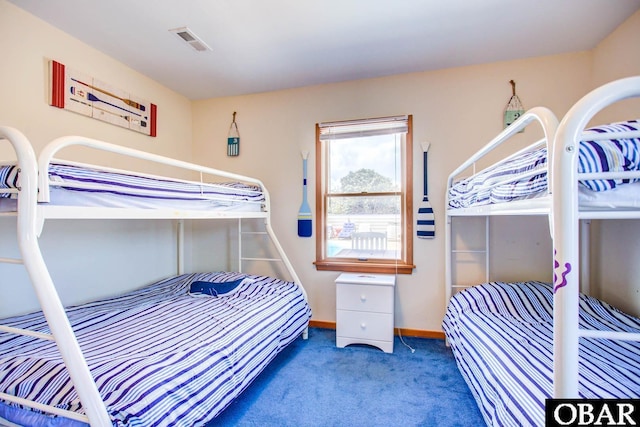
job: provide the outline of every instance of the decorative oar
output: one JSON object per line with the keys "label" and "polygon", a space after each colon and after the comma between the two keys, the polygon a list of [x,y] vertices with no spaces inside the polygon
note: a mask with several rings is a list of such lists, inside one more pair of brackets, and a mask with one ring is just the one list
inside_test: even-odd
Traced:
{"label": "decorative oar", "polygon": [[298,213],[298,235],[301,237],[312,237],[312,216],[311,209],[308,203],[307,196],[307,160],[309,152],[307,151],[302,151],[303,165],[303,200]]}
{"label": "decorative oar", "polygon": [[435,237],[435,219],[432,207],[429,201],[428,194],[428,150],[431,144],[423,141],[422,145],[423,151],[423,163],[424,181],[423,185],[424,193],[423,199],[419,207],[417,215],[417,237],[424,239],[431,239]]}
{"label": "decorative oar", "polygon": [[92,102],[100,102],[115,108],[119,109],[128,113],[134,115],[141,117],[143,117],[142,115],[119,106],[106,101],[99,98],[93,94],[89,92],[87,94],[87,99]]}
{"label": "decorative oar", "polygon": [[140,126],[144,128],[147,126],[147,122],[143,120],[135,119],[131,117],[126,115],[122,115],[105,109],[100,108],[95,105],[93,105],[75,98],[70,98],[70,100],[81,104],[86,106],[90,108],[96,109],[109,114],[123,119],[129,122]]}
{"label": "decorative oar", "polygon": [[142,118],[147,119],[147,117],[130,110],[117,105],[111,103],[101,99],[92,93],[81,89],[78,91],[76,87],[72,86],[70,89],[71,95],[78,96],[87,100],[94,103],[100,102],[125,112]]}
{"label": "decorative oar", "polygon": [[118,99],[122,101],[126,104],[142,111],[145,111],[145,105],[141,104],[130,99],[120,97],[107,91],[91,85],[78,80],[72,77],[71,80],[98,91],[111,97]]}

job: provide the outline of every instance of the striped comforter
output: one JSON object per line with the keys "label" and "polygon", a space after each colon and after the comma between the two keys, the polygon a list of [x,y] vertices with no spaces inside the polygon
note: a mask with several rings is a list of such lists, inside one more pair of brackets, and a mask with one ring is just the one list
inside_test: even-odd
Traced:
{"label": "striped comforter", "polygon": [[[247,204],[252,203],[259,207],[265,199],[260,187],[237,182],[229,183],[197,183],[146,176],[140,176],[66,164],[51,164],[49,170],[49,177],[52,191],[60,189],[76,193],[86,193],[94,196],[99,195],[106,197],[127,197],[134,200],[157,200],[177,202],[181,204],[188,201],[206,201],[207,208],[224,207],[239,203]],[[19,177],[17,166],[0,166],[0,197],[11,197],[11,193],[2,193],[1,188],[17,188],[19,184]]]}
{"label": "striped comforter", "polygon": [[[525,153],[490,167],[475,175],[455,183],[449,190],[449,206],[453,208],[463,208],[525,199],[544,195],[547,191],[547,148],[539,148]],[[578,158],[578,173],[640,170],[640,137],[590,141],[587,136],[580,144]],[[590,128],[584,134],[606,134],[623,131],[640,131],[640,123],[638,119]],[[638,180],[619,179],[611,180],[591,180],[581,181],[581,185],[593,191],[603,191],[612,189],[620,185]]]}
{"label": "striped comforter", "polygon": [[[299,287],[293,283],[262,276],[247,276],[235,294],[224,297],[192,296],[188,294],[189,286],[193,281],[226,281],[246,276],[239,273],[201,273],[170,278],[126,295],[67,309],[68,315],[111,418],[114,426],[198,426],[210,421],[237,397],[276,355],[306,328],[310,317],[310,310]],[[0,391],[79,412],[84,411],[53,343],[0,332]],[[40,312],[4,320],[4,324],[48,333],[47,325]],[[16,411],[13,405],[0,405],[0,416],[11,419]],[[33,417],[34,411],[24,410],[22,415]],[[15,421],[22,425],[27,417]]]}
{"label": "striped comforter", "polygon": [[[461,372],[477,401],[487,425],[504,426],[545,426],[544,401],[552,396],[553,343],[552,290],[550,285],[537,282],[507,284],[498,282],[492,282],[467,289],[455,295],[450,301],[443,322],[443,326]],[[640,342],[580,338],[579,395],[584,398],[638,398],[640,394]],[[599,329],[640,333],[640,320],[625,314],[607,304],[587,296],[580,296],[580,327],[587,329]]]}

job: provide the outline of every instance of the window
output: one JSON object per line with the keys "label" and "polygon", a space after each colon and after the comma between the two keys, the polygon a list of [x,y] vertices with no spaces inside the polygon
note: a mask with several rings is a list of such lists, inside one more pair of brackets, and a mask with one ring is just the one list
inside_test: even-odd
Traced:
{"label": "window", "polygon": [[316,158],[319,162],[316,172],[316,269],[329,270],[380,273],[399,273],[410,274],[413,268],[412,239],[412,115],[316,124]]}

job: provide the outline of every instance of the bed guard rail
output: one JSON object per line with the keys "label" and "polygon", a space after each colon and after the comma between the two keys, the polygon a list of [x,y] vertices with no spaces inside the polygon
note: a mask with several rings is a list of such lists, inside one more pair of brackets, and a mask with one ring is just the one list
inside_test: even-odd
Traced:
{"label": "bed guard rail", "polygon": [[[558,125],[558,120],[552,111],[545,107],[534,107],[526,112],[483,147],[464,162],[449,175],[447,183],[447,189],[453,185],[455,178],[474,165],[481,159],[524,129],[532,123],[537,121],[542,127],[544,134],[544,138],[522,149],[506,158],[505,160],[515,157],[524,152],[545,144],[549,153],[551,151],[550,147]],[[450,205],[447,200],[446,206]]]}
{"label": "bed guard rail", "polygon": [[[266,205],[269,206],[268,193],[265,186],[259,179],[229,172],[159,155],[114,144],[90,138],[78,136],[63,136],[52,141],[44,147],[39,156],[38,161],[38,182],[40,191],[38,197],[38,202],[49,202],[50,198],[48,174],[49,166],[54,159],[57,152],[64,148],[72,146],[81,146],[114,153],[159,164],[176,167],[181,169],[200,173],[201,179],[200,184],[202,181],[202,175],[205,174],[253,184],[260,186],[265,193]],[[102,166],[100,168],[104,170],[110,169]]]}

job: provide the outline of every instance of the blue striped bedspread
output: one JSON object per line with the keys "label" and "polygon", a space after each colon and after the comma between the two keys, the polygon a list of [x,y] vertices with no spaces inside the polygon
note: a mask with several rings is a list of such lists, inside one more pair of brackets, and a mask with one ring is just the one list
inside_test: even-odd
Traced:
{"label": "blue striped bedspread", "polygon": [[[470,288],[456,294],[450,301],[443,322],[443,327],[461,372],[477,401],[487,425],[504,426],[545,426],[544,401],[553,395],[553,320],[552,316],[553,298],[551,285],[538,282],[514,283],[492,282]],[[581,398],[638,398],[640,394],[640,342],[580,338],[579,351],[579,393]],[[591,297],[580,295],[580,328],[597,329],[640,333],[640,319],[628,315],[605,303]]]}
{"label": "blue striped bedspread", "polygon": [[[58,164],[50,164],[49,173],[52,189],[59,188],[71,191],[149,199],[170,200],[180,202],[194,200],[201,200],[208,201],[210,206],[216,206],[211,203],[216,202],[220,205],[242,202],[251,202],[259,205],[265,200],[263,192],[259,186],[236,182],[208,183],[197,183],[146,176],[141,176],[102,170],[74,165]],[[19,184],[19,177],[17,166],[0,166],[0,188],[17,188]],[[0,197],[9,197],[12,195],[0,192]]]}
{"label": "blue striped bedspread", "polygon": [[[234,400],[281,350],[300,335],[309,323],[310,309],[299,287],[295,284],[270,277],[219,272],[176,276],[119,297],[67,309],[68,316],[105,404],[115,426],[198,426],[210,421]],[[0,391],[79,412],[83,411],[54,343],[0,332]],[[190,284],[195,281],[224,281],[246,277],[233,295],[223,297],[193,296],[188,293]],[[4,320],[3,324],[45,332],[50,332],[41,312]],[[0,405],[0,416],[7,417],[15,412],[15,405]],[[24,409],[25,414],[33,415],[35,411]]]}
{"label": "blue striped bedspread", "polygon": [[[449,190],[449,206],[453,208],[461,208],[520,200],[536,197],[546,194],[548,186],[547,181],[547,148],[538,148],[494,165],[473,176],[464,179],[454,184]],[[631,171],[640,170],[640,137],[592,141],[586,138],[580,143],[578,157],[578,173]],[[623,131],[640,131],[640,123],[637,119],[589,128],[584,134],[605,134]],[[626,183],[638,181],[626,179],[581,181],[580,184],[592,191],[606,191]]]}

